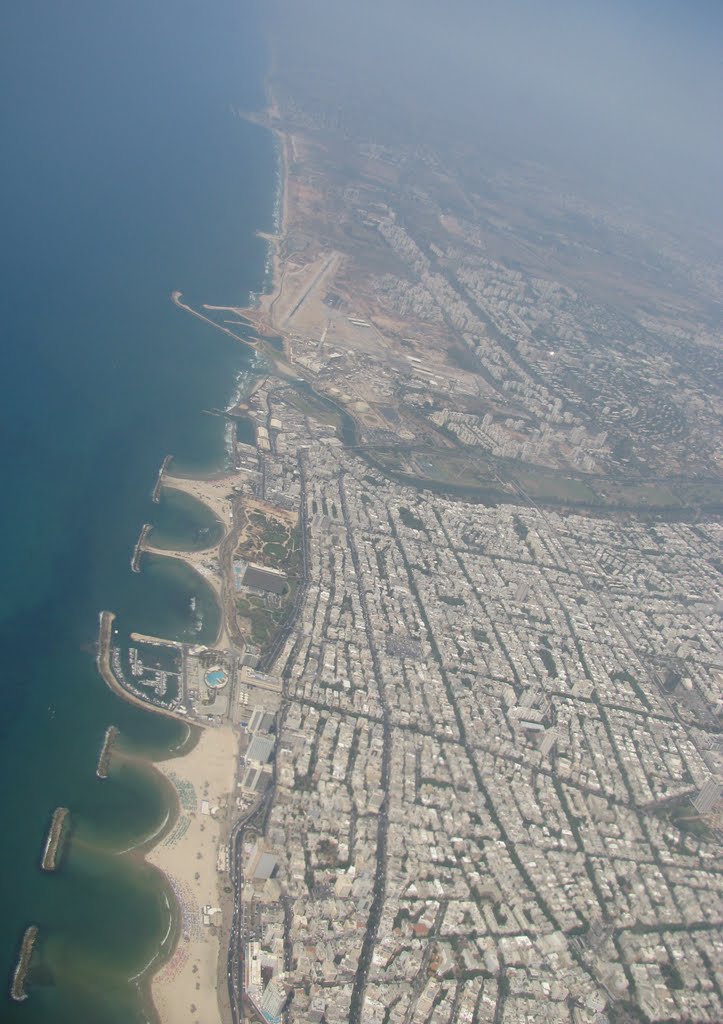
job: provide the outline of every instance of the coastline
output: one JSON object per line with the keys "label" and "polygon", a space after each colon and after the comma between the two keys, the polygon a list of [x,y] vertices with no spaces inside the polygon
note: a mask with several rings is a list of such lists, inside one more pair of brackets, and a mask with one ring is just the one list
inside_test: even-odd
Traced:
{"label": "coastline", "polygon": [[[222,916],[217,912],[228,899],[221,890],[227,833],[226,811],[234,796],[238,739],[230,723],[214,727],[151,704],[128,692],[116,679],[109,654],[114,614],[101,612],[98,665],[101,676],[121,698],[150,712],[181,720],[197,739],[188,747],[158,760],[147,759],[149,771],[161,778],[165,788],[174,796],[167,821],[157,834],[147,839],[134,852],[163,876],[168,898],[172,902],[171,923],[153,958],[130,982],[136,982],[157,1024],[172,1024],[188,1015],[192,1006],[204,1022],[224,1019],[219,1008],[217,978],[225,948],[221,945]],[[219,630],[213,643],[226,642],[220,579],[209,579],[201,566],[193,563],[199,555],[207,561],[218,553],[218,545],[199,552],[157,550],[147,544],[148,553],[181,561],[195,571],[211,588],[219,610]],[[178,489],[192,494],[218,514],[221,497],[209,502],[208,480],[181,479]],[[226,535],[228,515],[219,516]],[[163,486],[173,486],[172,480],[166,475]],[[204,916],[204,908],[212,908],[213,913]],[[201,487],[204,497],[194,493]]]}
{"label": "coastline", "polygon": [[[239,308],[238,313],[246,318],[261,335],[272,332],[274,325],[273,317],[274,305],[282,293],[284,275],[281,248],[288,229],[289,207],[289,162],[287,134],[273,123],[279,116],[278,107],[270,84],[271,72],[265,78],[264,87],[267,102],[265,109],[256,115],[240,112],[240,116],[267,129],[275,139],[278,164],[278,176],[279,188],[275,203],[276,221],[272,232],[257,231],[256,236],[266,242],[269,247],[267,261],[270,271],[267,290],[256,298],[256,303],[246,308]],[[268,345],[263,352],[272,359],[277,371],[279,352],[267,351]],[[284,340],[284,355],[286,355],[286,344]]]}
{"label": "coastline", "polygon": [[[235,794],[239,738],[230,724],[207,727],[133,697],[122,688],[112,687],[116,692],[152,713],[166,714],[200,728],[199,739],[190,750],[151,763],[177,794],[177,818],[150,842],[142,857],[163,875],[174,898],[176,927],[167,958],[162,958],[165,935],[157,957],[141,972],[139,983],[146,994],[155,1019],[162,1024],[175,1024],[192,1013],[205,1024],[226,1019],[218,999],[225,990],[225,941],[232,914],[232,896],[223,892],[231,811]],[[219,632],[215,643],[230,642],[223,609],[222,581],[216,569],[211,580],[195,563],[199,556],[206,560],[217,555],[221,542],[229,534],[232,515],[228,496],[231,474],[200,476],[169,475],[165,462],[157,484],[158,493],[163,486],[187,493],[211,509],[223,526],[223,537],[219,544],[199,552],[157,549],[145,539],[144,550],[156,555],[180,559],[196,571],[212,588],[220,610]],[[250,319],[265,315],[269,327],[273,327],[273,305],[284,287],[281,247],[288,223],[288,160],[286,135],[268,122],[273,110],[273,100],[266,109],[264,126],[277,138],[279,185],[278,216],[274,234],[257,233],[268,243],[271,271],[268,291],[258,298],[255,308],[241,311]],[[271,350],[267,353],[276,373],[284,373],[284,360]],[[204,915],[203,907],[210,907],[215,912]]]}
{"label": "coastline", "polygon": [[[149,965],[145,984],[158,1020],[165,1024],[185,1019],[194,1005],[198,1019],[205,1021],[221,1020],[217,981],[221,962],[224,893],[222,883],[227,828],[226,813],[234,791],[237,738],[231,726],[204,729],[197,743],[188,752],[152,763],[175,791],[178,799],[178,814],[172,825],[144,854],[144,859],[164,876],[175,902],[177,925],[168,960]],[[213,910],[204,916],[203,907]]]}
{"label": "coastline", "polygon": [[[228,531],[231,511],[228,495],[229,488],[233,485],[233,478],[231,474],[225,472],[202,477],[165,474],[162,487],[185,493],[207,507],[214,515],[223,528],[225,536]],[[208,551],[219,545],[211,545]]]}
{"label": "coastline", "polygon": [[[256,232],[266,256],[263,289],[249,295],[249,308],[197,305],[197,309],[235,313],[253,323],[265,372],[256,398],[202,411],[224,419],[227,461],[216,473],[169,477],[165,460],[154,491],[191,496],[217,517],[221,538],[204,548],[158,547],[144,525],[130,564],[138,572],[142,553],[180,560],[210,585],[219,620],[177,566],[157,576],[168,581],[169,635],[193,636],[193,626],[176,631],[170,611],[191,607],[200,640],[157,653],[125,648],[103,615],[98,658],[127,701],[164,714],[153,702],[169,702],[194,736],[142,759],[168,803],[128,853],[132,868],[156,886],[146,946],[137,945],[121,981],[156,1024],[284,1021],[290,1016],[359,1022],[366,1017],[524,1017],[539,1002],[584,1020],[634,1010],[640,967],[636,903],[610,897],[576,868],[587,844],[606,879],[620,850],[600,851],[597,828],[602,814],[586,766],[569,746],[548,693],[572,709],[605,689],[589,736],[623,772],[613,779],[618,833],[651,839],[640,860],[694,851],[654,815],[671,797],[655,760],[644,794],[627,771],[631,723],[651,720],[653,735],[662,735],[660,696],[621,670],[600,681],[583,656],[577,615],[606,654],[603,630],[624,667],[632,646],[618,618],[629,590],[613,581],[608,556],[589,555],[586,525],[562,514],[551,527],[524,474],[508,485],[490,469],[495,485],[517,487],[527,510],[519,517],[483,493],[480,512],[441,489],[466,485],[467,449],[454,462],[455,443],[420,418],[450,396],[476,409],[484,385],[465,391],[467,377],[434,378],[445,354],[427,352],[416,336],[384,338],[392,318],[376,317],[367,293],[350,294],[356,258],[333,230],[296,244],[319,192],[305,191],[314,146],[281,118],[267,85],[269,105],[259,122],[278,143],[274,234]],[[530,585],[557,593],[562,577],[574,580],[544,624],[527,614]],[[696,932],[710,927],[708,907],[688,909],[672,883],[670,901]],[[672,916],[653,900],[645,942],[662,942]],[[540,820],[559,824],[544,854],[545,876],[535,872]],[[581,770],[546,789],[537,777],[574,761]],[[485,715],[498,725],[499,742],[481,745],[475,739]],[[595,917],[597,907],[618,938],[602,952]],[[479,570],[499,597],[489,614],[475,578]],[[374,208],[365,224],[386,229],[397,215],[391,202],[377,223]],[[642,567],[657,615],[660,574]],[[553,895],[555,873],[567,862],[572,883]],[[445,483],[428,495],[422,481],[438,467]],[[513,631],[525,616],[518,649],[508,650],[507,621]],[[651,990],[675,993],[673,967]],[[621,694],[626,680],[634,692],[635,719]],[[570,631],[559,652],[553,636],[565,621]],[[516,805],[510,796],[518,779],[530,783]],[[246,404],[250,413],[241,427],[230,418]],[[587,613],[578,611],[598,589],[603,593]],[[177,307],[211,322],[174,294]],[[692,589],[684,602],[708,608]],[[410,379],[409,421],[401,412]],[[141,621],[153,632],[152,604]],[[663,535],[650,528],[656,555]],[[136,634],[142,645],[163,642]],[[526,815],[534,793],[535,820]]]}
{"label": "coastline", "polygon": [[[96,8],[73,30],[51,5],[42,27],[28,10],[18,11],[12,56],[35,83],[8,119],[8,143],[17,155],[9,174],[14,188],[6,224],[18,259],[8,261],[7,283],[19,300],[11,308],[14,384],[5,409],[8,425],[23,423],[23,444],[7,433],[7,454],[15,485],[5,507],[10,565],[2,594],[7,685],[3,770],[10,781],[32,757],[18,784],[8,784],[6,811],[13,823],[5,842],[3,949],[8,990],[23,934],[31,924],[39,928],[23,1006],[15,1006],[6,990],[3,1020],[40,1024],[48,1020],[111,1023],[151,1020],[132,979],[158,953],[148,975],[163,967],[173,936],[166,937],[172,893],[140,853],[140,841],[154,846],[174,802],[151,766],[172,749],[183,759],[190,716],[207,727],[206,709],[176,718],[148,701],[185,708],[174,696],[182,681],[177,651],[137,642],[151,684],[169,668],[168,688],[138,685],[138,702],[112,684],[111,670],[136,691],[129,658],[129,630],[181,638],[194,648],[215,642],[218,603],[182,564],[141,557],[141,575],[129,572],[133,550],[144,522],[168,525],[168,533],[144,539],[179,549],[211,543],[222,533],[188,498],[158,509],[151,499],[160,467],[203,478],[225,468],[233,422],[224,409],[267,364],[254,350],[252,330],[224,322],[244,343],[178,311],[167,299],[172,288],[184,289],[183,301],[219,322],[233,313],[208,312],[202,303],[243,303],[266,287],[267,245],[254,237],[257,227],[272,230],[278,163],[272,136],[228,116],[231,100],[255,110],[266,106],[261,87],[266,65],[258,13],[222,3],[209,14],[195,4],[174,31],[175,46],[165,46],[175,10],[163,4],[135,8],[115,26]],[[39,866],[53,810],[62,805],[71,809],[52,875]],[[121,657],[98,677],[95,646],[101,608],[117,613],[109,638]],[[32,163],[35,143],[27,134],[28,110],[38,122],[39,138],[57,133],[57,160]],[[62,109],[51,111],[43,98],[44,76],[67,84]],[[109,38],[123,59],[112,77],[100,57]],[[38,45],[38,32],[49,39],[71,37],[70,48]],[[52,221],[52,239],[70,239],[68,245],[37,246]],[[72,71],[78,53],[88,57],[81,78]],[[139,764],[124,764],[127,750]],[[137,71],[155,67],[150,79]]]}
{"label": "coastline", "polygon": [[262,236],[270,245],[271,269],[270,291],[264,296],[260,297],[259,306],[265,298],[270,327],[273,327],[273,307],[281,293],[283,285],[283,273],[281,247],[286,234],[288,225],[289,169],[288,142],[287,135],[271,123],[273,116],[278,117],[278,108],[271,89],[270,82],[267,82],[266,89],[269,101],[266,112],[269,122],[268,127],[276,140],[279,164],[279,195],[276,203],[278,214],[274,234]]}

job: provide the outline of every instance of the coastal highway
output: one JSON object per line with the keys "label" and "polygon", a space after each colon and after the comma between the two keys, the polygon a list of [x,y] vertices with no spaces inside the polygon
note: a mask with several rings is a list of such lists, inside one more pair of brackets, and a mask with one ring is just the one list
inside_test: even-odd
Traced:
{"label": "coastal highway", "polygon": [[244,913],[241,899],[243,883],[242,858],[244,835],[262,809],[263,804],[259,803],[244,817],[236,823],[229,839],[229,870],[234,893],[234,906],[227,959],[227,983],[233,1024],[237,1024],[244,1019],[240,1009],[243,997],[243,964],[242,945],[245,939],[244,930]]}
{"label": "coastal highway", "polygon": [[229,872],[234,892],[233,913],[227,958],[227,983],[233,1024],[240,1024],[245,1018],[241,1009],[244,995],[244,966],[245,944],[252,937],[247,934],[243,902],[241,898],[244,881],[243,877],[242,862],[244,839],[249,830],[259,835],[263,835],[275,795],[276,782],[274,777],[273,784],[261,800],[241,819],[235,825],[229,838]]}

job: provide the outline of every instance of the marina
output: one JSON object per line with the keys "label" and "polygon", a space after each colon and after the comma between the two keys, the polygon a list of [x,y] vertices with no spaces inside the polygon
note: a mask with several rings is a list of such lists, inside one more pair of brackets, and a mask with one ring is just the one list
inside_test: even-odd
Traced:
{"label": "marina", "polygon": [[[99,673],[110,689],[119,696],[130,703],[145,709],[149,708],[149,701],[134,693],[121,681],[120,663],[112,644],[112,633],[115,614],[109,611],[101,611],[99,618],[99,633],[97,663]],[[184,716],[167,708],[157,702],[153,708],[157,713],[180,721],[185,721]]]}

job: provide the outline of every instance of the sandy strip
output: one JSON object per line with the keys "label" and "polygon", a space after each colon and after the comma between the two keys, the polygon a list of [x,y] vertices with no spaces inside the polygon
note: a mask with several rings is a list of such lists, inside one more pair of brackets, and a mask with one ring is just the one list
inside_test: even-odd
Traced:
{"label": "sandy strip", "polygon": [[178,490],[190,495],[198,500],[212,511],[227,530],[231,517],[231,497],[234,484],[238,484],[243,481],[243,475],[224,475],[224,477],[195,479],[175,476],[165,474],[163,480],[163,487]]}
{"label": "sandy strip", "polygon": [[[286,132],[278,128],[271,128],[277,139],[280,165],[279,169],[281,182],[281,200],[280,221],[277,226],[276,235],[264,234],[264,238],[269,244],[273,271],[270,292],[259,297],[257,311],[267,318],[270,326],[274,328],[274,306],[282,291],[286,267],[282,260],[282,243],[288,231],[289,219],[289,168],[290,164],[288,151],[289,137]],[[248,310],[242,314],[248,317]]]}
{"label": "sandy strip", "polygon": [[[151,983],[152,998],[162,1024],[181,1024],[185,1021],[213,1024],[222,1020],[217,994],[217,974],[221,951],[217,928],[203,925],[202,908],[206,906],[219,907],[222,902],[222,889],[226,877],[217,871],[218,844],[225,844],[227,835],[226,802],[233,799],[237,738],[229,725],[204,730],[196,746],[185,756],[160,762],[156,766],[171,782],[178,792],[181,810],[177,823],[168,835],[146,855],[146,859],[165,874],[173,888],[181,911],[182,923],[176,948],[170,961],[162,967]],[[201,800],[208,800],[211,807],[222,806],[217,818],[201,813]]]}

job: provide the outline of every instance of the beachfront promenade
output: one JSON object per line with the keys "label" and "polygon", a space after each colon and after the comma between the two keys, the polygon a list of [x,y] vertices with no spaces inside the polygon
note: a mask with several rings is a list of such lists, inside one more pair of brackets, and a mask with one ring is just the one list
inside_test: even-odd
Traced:
{"label": "beachfront promenade", "polygon": [[[264,792],[253,788],[267,777],[263,771],[257,778],[242,753],[252,745],[253,733],[262,724],[266,731],[280,703],[280,687],[272,680],[241,667],[248,644],[235,612],[240,580],[236,568],[237,548],[253,538],[253,516],[275,516],[275,507],[255,497],[249,490],[247,473],[241,470],[205,480],[170,476],[168,457],[160,468],[153,499],[158,500],[164,487],[182,491],[209,508],[223,527],[219,541],[203,551],[167,550],[153,546],[152,528],[144,524],[133,554],[132,569],[143,572],[143,553],[184,561],[209,583],[219,608],[219,628],[212,647],[134,632],[126,638],[116,630],[116,616],[108,609],[100,614],[97,659],[99,673],[112,691],[132,704],[198,728],[198,736],[185,753],[156,764],[178,796],[178,815],[145,858],[165,875],[174,900],[173,929],[161,950],[162,957],[173,944],[170,957],[149,982],[153,1001],[162,1022],[237,1020],[244,992],[240,953],[243,943],[239,912],[240,857],[230,842],[241,820],[248,822],[248,809],[261,807]],[[109,730],[98,761],[105,776],[114,733]],[[225,955],[231,944],[236,988],[230,984]],[[290,530],[294,516],[281,510],[282,520]],[[158,964],[157,960],[146,968],[149,976]]]}
{"label": "beachfront promenade", "polygon": [[222,876],[218,869],[218,853],[227,841],[229,812],[232,804],[235,779],[237,737],[232,726],[227,724],[203,732],[197,744],[185,756],[160,762],[156,766],[179,793],[179,816],[172,830],[146,855],[146,859],[164,873],[173,892],[177,907],[177,942],[172,956],[153,979],[151,985],[153,1001],[163,1021],[220,1021],[217,992],[218,968],[222,951]]}

